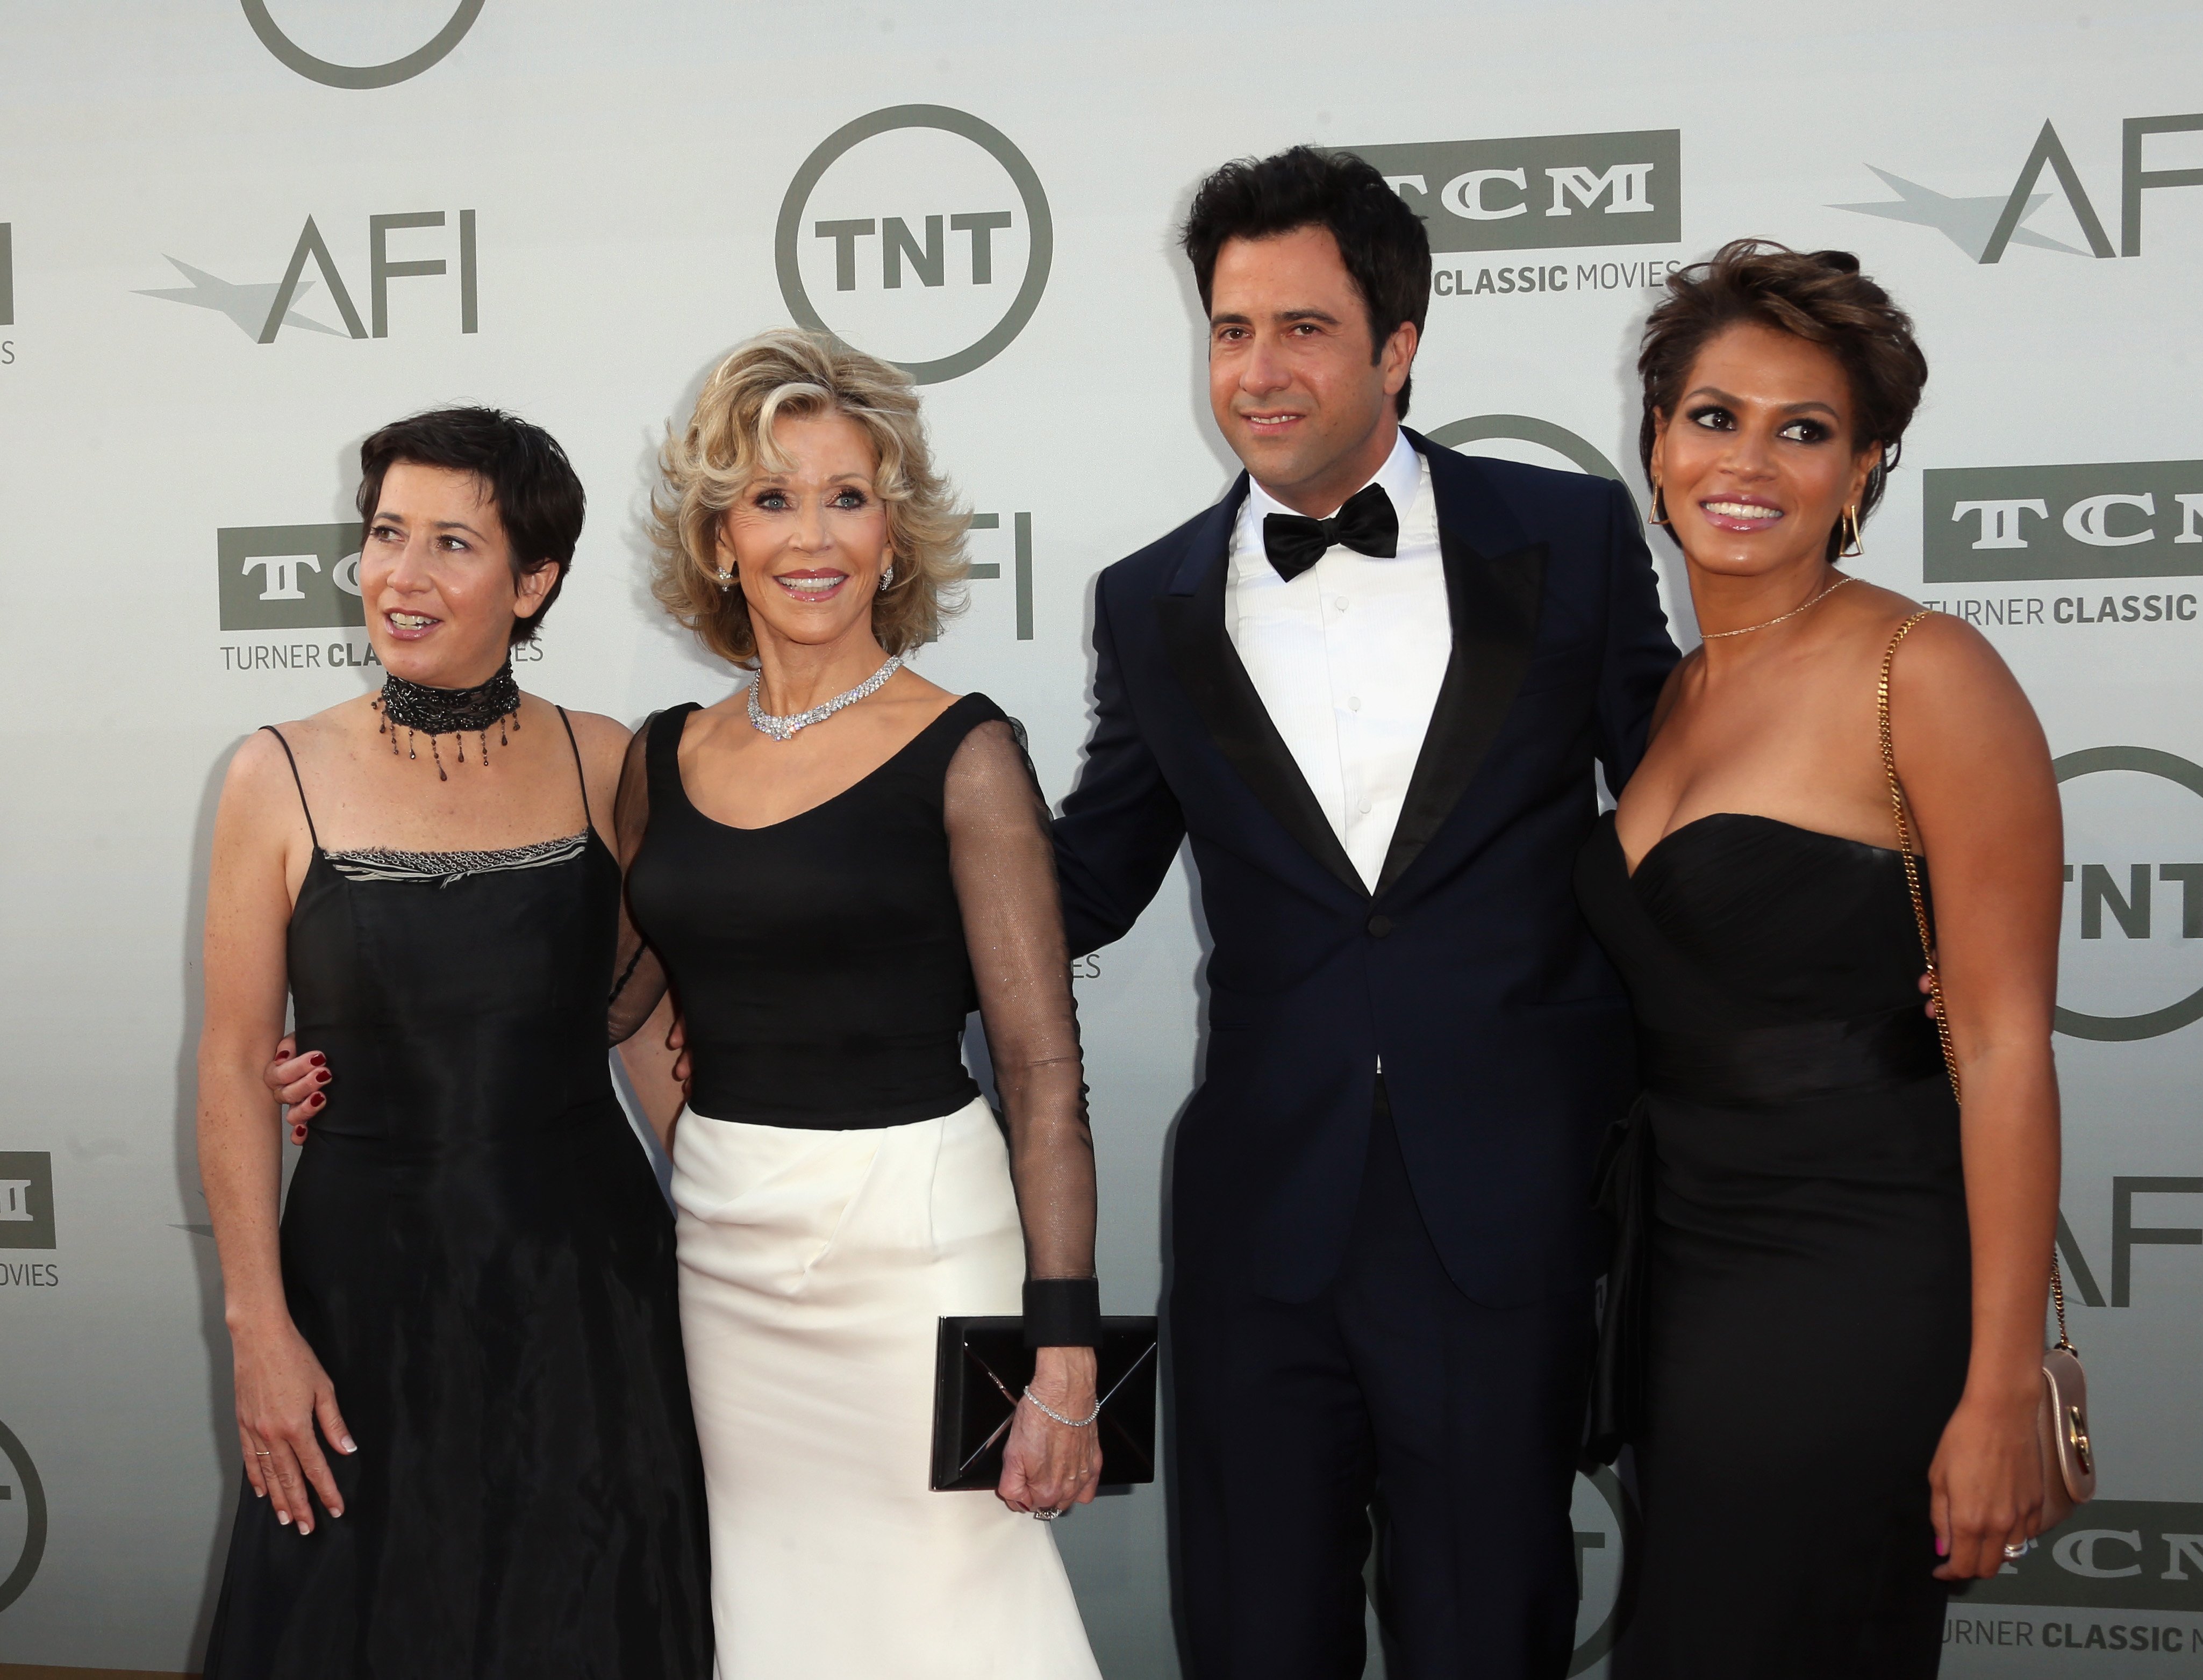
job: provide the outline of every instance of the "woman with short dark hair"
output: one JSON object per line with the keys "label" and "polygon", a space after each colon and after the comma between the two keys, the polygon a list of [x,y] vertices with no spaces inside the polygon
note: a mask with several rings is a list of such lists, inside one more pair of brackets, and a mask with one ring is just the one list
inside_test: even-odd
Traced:
{"label": "woman with short dark hair", "polygon": [[[1936,1671],[1948,1582],[1992,1575],[2040,1529],[2045,1493],[2035,1426],[2058,1177],[2058,1105],[2050,1040],[2061,893],[2061,813],[2043,734],[2024,695],[1990,645],[1967,625],[1839,571],[1881,493],[1927,376],[1910,321],[1846,252],[1804,253],[1748,239],[1674,277],[1643,338],[1644,454],[1657,522],[1682,549],[1703,641],[1668,679],[1642,763],[1579,860],[1577,887],[1587,916],[1629,986],[1638,1016],[1650,1144],[1642,1294],[1646,1357],[1612,1377],[1620,1433],[1634,1442],[1644,1512],[1635,1624],[1617,1658],[1616,1674],[1694,1680],[1899,1680]],[[1950,1067],[1917,985],[1931,924],[1946,993]]]}
{"label": "woman with short dark hair", "polygon": [[[583,521],[583,490],[554,439],[508,414],[462,408],[398,421],[363,445],[361,593],[383,690],[246,739],[230,763],[216,822],[208,905],[198,1099],[200,1163],[221,1260],[246,1477],[204,1671],[224,1680],[514,1676],[704,1680],[712,1666],[703,1488],[680,1344],[670,1217],[610,1085],[605,1035],[619,919],[621,869],[596,825],[610,817],[628,733],[609,719],[566,710],[517,689],[508,650],[532,638],[564,581]],[[303,1105],[315,1123],[279,1217],[281,1146],[263,1063],[284,1026],[287,995],[322,1088]]]}

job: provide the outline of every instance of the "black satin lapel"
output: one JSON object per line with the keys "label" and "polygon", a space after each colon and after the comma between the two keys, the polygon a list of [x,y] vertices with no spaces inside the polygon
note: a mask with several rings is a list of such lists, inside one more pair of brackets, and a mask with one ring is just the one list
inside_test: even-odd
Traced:
{"label": "black satin lapel", "polygon": [[1409,869],[1450,816],[1484,761],[1525,678],[1536,634],[1547,550],[1536,543],[1496,559],[1487,558],[1443,528],[1440,540],[1452,633],[1452,651],[1378,884],[1380,896]]}
{"label": "black satin lapel", "polygon": [[1368,893],[1264,706],[1226,629],[1224,617],[1228,551],[1220,550],[1191,594],[1160,596],[1157,604],[1161,634],[1169,661],[1215,745],[1265,806],[1298,844],[1359,897]]}

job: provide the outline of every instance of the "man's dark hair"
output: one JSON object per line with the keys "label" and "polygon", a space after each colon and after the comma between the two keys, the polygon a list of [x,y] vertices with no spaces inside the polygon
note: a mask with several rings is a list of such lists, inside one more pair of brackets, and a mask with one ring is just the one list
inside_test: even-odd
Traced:
{"label": "man's dark hair", "polygon": [[[1349,152],[1322,152],[1302,144],[1267,158],[1233,160],[1208,176],[1196,192],[1180,239],[1193,267],[1204,312],[1212,309],[1212,283],[1219,251],[1230,239],[1260,239],[1314,226],[1330,231],[1367,310],[1373,340],[1373,361],[1380,359],[1385,343],[1403,321],[1423,329],[1431,288],[1432,257],[1425,225],[1370,163]],[[1396,399],[1399,417],[1408,413],[1410,382],[1404,382]]]}
{"label": "man's dark hair", "polygon": [[542,429],[503,410],[464,406],[419,414],[384,427],[361,445],[362,480],[356,501],[363,521],[374,520],[387,472],[399,463],[468,472],[477,475],[494,504],[509,541],[515,582],[555,561],[560,570],[535,615],[514,621],[512,644],[531,642],[567,579],[585,516],[586,494],[562,447]]}

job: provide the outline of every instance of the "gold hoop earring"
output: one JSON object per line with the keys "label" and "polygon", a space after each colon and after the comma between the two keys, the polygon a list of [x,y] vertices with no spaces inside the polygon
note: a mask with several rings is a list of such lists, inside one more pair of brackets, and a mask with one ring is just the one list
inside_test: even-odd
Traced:
{"label": "gold hoop earring", "polygon": [[1840,525],[1843,534],[1837,557],[1840,559],[1862,557],[1863,552],[1856,504],[1845,509]]}
{"label": "gold hoop earring", "polygon": [[1654,479],[1652,485],[1652,499],[1651,510],[1647,516],[1647,522],[1654,526],[1668,527],[1670,522],[1664,507],[1663,488],[1659,480]]}

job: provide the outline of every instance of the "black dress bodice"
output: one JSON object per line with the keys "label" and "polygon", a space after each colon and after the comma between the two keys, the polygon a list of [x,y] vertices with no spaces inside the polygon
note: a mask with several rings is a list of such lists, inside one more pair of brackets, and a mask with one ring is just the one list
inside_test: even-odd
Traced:
{"label": "black dress bodice", "polygon": [[618,864],[594,830],[505,853],[328,853],[316,842],[288,928],[287,964],[300,1049],[323,1051],[335,1076],[292,1178],[279,1233],[283,1285],[292,1321],[326,1369],[357,1453],[326,1454],[346,1509],[302,1540],[245,1487],[204,1668],[210,1680],[580,1680],[596,1675],[704,1680],[712,1670],[704,1490],[680,1338],[670,1213],[610,1083],[605,1028],[621,887]]}
{"label": "black dress bodice", "polygon": [[696,809],[682,785],[677,751],[691,704],[664,712],[648,726],[649,825],[629,872],[629,903],[637,927],[664,964],[686,1024],[693,1073],[690,1108],[719,1120],[838,1129],[899,1125],[952,1113],[978,1093],[960,1055],[964,1020],[978,1004],[942,815],[948,763],[972,729],[1005,716],[982,694],[960,698],[885,763],[842,793],[786,821],[754,829],[716,823]]}
{"label": "black dress bodice", "polygon": [[1964,1383],[1970,1342],[1970,1262],[1958,1114],[1917,983],[1922,960],[1900,854],[1753,815],[1704,817],[1668,834],[1630,872],[1609,815],[1578,858],[1577,894],[1591,925],[1627,982],[1637,1019],[1652,1154],[1645,1418],[1634,1448],[1645,1512],[1633,1628],[1617,1653],[1615,1674],[1629,1680],[1887,1680],[1934,1673],[1946,1596],[1934,1578],[1927,1471]]}

